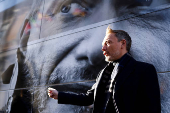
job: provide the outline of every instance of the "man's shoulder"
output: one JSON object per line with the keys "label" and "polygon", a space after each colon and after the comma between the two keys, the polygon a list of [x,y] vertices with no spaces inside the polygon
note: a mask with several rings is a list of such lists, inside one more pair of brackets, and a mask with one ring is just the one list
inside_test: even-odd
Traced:
{"label": "man's shoulder", "polygon": [[136,59],[132,57],[128,57],[130,58],[130,62],[137,64],[135,65],[144,66],[154,66],[152,64],[142,61],[136,60]]}
{"label": "man's shoulder", "polygon": [[145,62],[141,61],[137,61],[136,59],[136,63],[139,65],[144,66],[154,66],[152,64]]}
{"label": "man's shoulder", "polygon": [[155,69],[154,65],[146,62],[140,61],[136,61],[136,68],[144,70],[147,69]]}

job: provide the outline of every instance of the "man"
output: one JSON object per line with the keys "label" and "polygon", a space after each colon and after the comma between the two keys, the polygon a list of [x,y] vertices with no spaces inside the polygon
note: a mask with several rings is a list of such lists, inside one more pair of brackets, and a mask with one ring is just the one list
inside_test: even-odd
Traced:
{"label": "man", "polygon": [[105,56],[105,60],[110,63],[101,71],[98,77],[96,83],[92,87],[86,94],[75,94],[60,92],[52,88],[48,89],[48,96],[54,99],[58,99],[59,103],[64,104],[85,105],[89,105],[94,104],[94,108],[93,112],[96,113],[153,113],[161,113],[160,98],[160,94],[158,81],[156,71],[153,65],[142,62],[137,61],[132,58],[128,53],[130,49],[131,45],[131,39],[129,35],[125,32],[120,30],[113,30],[108,27],[106,33],[105,37],[102,44],[103,45],[102,50]]}

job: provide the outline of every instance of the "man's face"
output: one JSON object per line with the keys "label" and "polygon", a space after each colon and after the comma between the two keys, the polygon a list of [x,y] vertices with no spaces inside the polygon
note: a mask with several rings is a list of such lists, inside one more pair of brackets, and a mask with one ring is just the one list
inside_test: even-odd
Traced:
{"label": "man's face", "polygon": [[[95,2],[91,2],[90,0],[87,0],[85,5],[80,4],[77,0],[70,0],[69,4],[61,0],[57,0],[61,2],[56,4],[56,11],[52,20],[42,21],[42,31],[40,35],[42,41],[43,42],[28,46],[26,51],[22,51],[25,57],[22,62],[22,68],[23,76],[25,75],[27,82],[24,83],[23,87],[42,86],[63,83],[68,83],[72,82],[81,81],[91,80],[95,79],[98,73],[105,65],[104,57],[101,50],[102,46],[101,45],[108,24],[112,23],[113,29],[119,29],[124,30],[128,32],[132,38],[132,48],[131,52],[133,56],[141,61],[145,61],[151,63],[155,65],[159,72],[165,71],[170,63],[165,61],[169,55],[169,52],[165,51],[170,49],[168,45],[169,41],[168,37],[170,36],[169,32],[166,32],[170,25],[165,23],[169,21],[170,15],[166,15],[170,12],[167,8],[166,10],[135,17],[136,18],[128,18],[129,16],[140,15],[144,13],[143,10],[147,12],[154,11],[155,8],[151,7],[152,8],[145,9],[146,7],[139,6],[135,6],[127,1],[123,2],[123,0],[119,3],[119,1],[99,0],[95,0]],[[34,107],[42,111],[55,112],[59,112],[69,106],[57,105],[57,109],[55,109],[55,105],[56,103],[52,100],[47,98],[47,93],[45,88],[40,88],[34,91],[35,97],[35,101],[36,105]],[[104,40],[108,39],[113,42],[113,45],[104,47],[106,48],[105,52],[106,54],[105,56],[107,61],[118,59],[116,57],[119,53],[120,48],[120,44],[114,35],[112,40],[108,35]],[[71,91],[76,88],[78,91],[82,92],[82,87],[68,84],[65,88]],[[89,88],[91,87],[88,84],[84,84],[84,87]],[[76,13],[73,11],[80,8],[80,12]],[[88,10],[81,7],[83,6],[89,7]],[[50,109],[50,105],[54,105],[54,107]],[[70,110],[74,113],[74,111],[70,106]],[[127,7],[131,4],[134,7]],[[71,31],[74,28],[81,28]],[[99,23],[92,24],[95,22],[101,22]],[[124,19],[125,16],[129,19]],[[62,33],[59,35],[56,33]],[[63,30],[65,32],[62,34]],[[110,51],[114,51],[113,53]],[[130,13],[129,15],[128,10]]]}
{"label": "man's face", "polygon": [[109,61],[107,62],[112,61],[118,60],[121,56],[122,49],[121,48],[122,43],[123,42],[119,41],[118,40],[114,33],[109,33],[111,34],[107,34],[104,39],[102,45],[103,46],[102,49],[103,53],[105,57],[105,61]]}

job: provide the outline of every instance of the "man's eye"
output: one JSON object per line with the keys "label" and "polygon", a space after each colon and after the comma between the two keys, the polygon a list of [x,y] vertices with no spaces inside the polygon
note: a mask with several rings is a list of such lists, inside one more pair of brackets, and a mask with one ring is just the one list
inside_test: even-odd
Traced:
{"label": "man's eye", "polygon": [[109,44],[108,40],[107,42],[105,42],[106,45],[110,45]]}
{"label": "man's eye", "polygon": [[66,5],[68,6],[63,5],[65,6],[62,6],[61,11],[63,13],[68,13],[70,11],[71,7],[71,5]]}
{"label": "man's eye", "polygon": [[77,3],[72,3],[68,5],[63,5],[61,9],[61,13],[66,16],[66,15],[71,16],[69,15],[76,16],[86,16],[86,15],[88,11],[88,10],[79,4]]}

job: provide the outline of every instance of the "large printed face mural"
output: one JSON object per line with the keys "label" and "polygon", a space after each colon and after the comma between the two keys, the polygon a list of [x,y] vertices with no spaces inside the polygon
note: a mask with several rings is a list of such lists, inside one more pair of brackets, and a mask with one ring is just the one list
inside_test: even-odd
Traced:
{"label": "large printed face mural", "polygon": [[[106,64],[101,50],[102,46],[102,41],[105,35],[105,31],[108,25],[111,25],[111,29],[119,29],[127,31],[132,38],[132,42],[131,55],[137,60],[148,62],[153,64],[156,68],[158,72],[170,71],[170,55],[168,51],[170,49],[169,28],[170,9],[169,0],[107,0],[45,0],[40,7],[34,7],[26,18],[23,25],[21,32],[19,32],[20,43],[17,52],[17,61],[15,64],[16,73],[13,73],[13,78],[17,78],[15,83],[11,81],[13,88],[28,88],[28,90],[24,91],[14,91],[13,94],[18,95],[23,92],[24,96],[20,96],[13,98],[11,110],[12,112],[16,112],[23,100],[27,102],[26,106],[34,106],[24,110],[24,112],[30,112],[32,111],[36,113],[40,112],[44,113],[48,112],[63,113],[69,112],[70,113],[80,112],[85,113],[91,107],[83,107],[67,105],[59,105],[56,100],[49,99],[47,96],[47,87],[51,86],[60,90],[66,91],[85,92],[90,88],[92,84],[89,80],[94,80],[99,72]],[[168,90],[160,86],[163,97],[169,97],[169,93],[164,90]],[[79,82],[81,81],[85,81],[85,83],[75,85],[73,82]],[[160,84],[168,84],[167,81],[160,81]],[[168,107],[164,107],[163,111],[168,112]]]}

